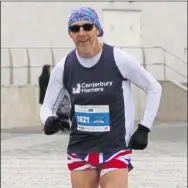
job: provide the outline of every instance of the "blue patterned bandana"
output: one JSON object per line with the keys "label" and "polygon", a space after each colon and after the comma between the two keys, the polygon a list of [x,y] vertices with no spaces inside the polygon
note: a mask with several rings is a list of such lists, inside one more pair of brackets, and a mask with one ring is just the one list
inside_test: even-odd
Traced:
{"label": "blue patterned bandana", "polygon": [[[89,7],[79,7],[81,8],[74,9],[71,14],[69,18],[68,25],[68,29],[71,25],[71,24],[77,21],[84,20],[90,21],[92,23],[96,26],[100,33],[99,32],[99,37],[103,36],[103,32],[104,33],[101,27],[101,24],[100,24],[98,16],[95,10]],[[67,31],[70,32],[70,31],[71,30]]]}

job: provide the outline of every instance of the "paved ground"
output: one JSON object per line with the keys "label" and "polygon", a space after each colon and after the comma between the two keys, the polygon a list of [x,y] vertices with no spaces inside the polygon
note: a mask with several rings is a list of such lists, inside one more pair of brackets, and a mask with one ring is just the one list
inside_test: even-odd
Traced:
{"label": "paved ground", "polygon": [[[41,133],[38,127],[33,128],[13,129],[2,129],[1,132],[2,145],[1,150],[1,188],[8,188],[71,188],[69,174],[66,165],[66,150],[68,135],[60,133],[52,136],[46,136]],[[148,148],[144,151],[138,151],[133,153],[132,160],[135,169],[129,173],[129,188],[187,188],[187,123],[174,122],[172,123],[162,123],[154,125],[149,140],[150,140]]]}

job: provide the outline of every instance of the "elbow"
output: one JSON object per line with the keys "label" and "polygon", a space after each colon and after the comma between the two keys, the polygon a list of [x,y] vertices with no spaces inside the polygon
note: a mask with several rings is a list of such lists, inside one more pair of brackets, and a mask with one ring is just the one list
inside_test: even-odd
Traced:
{"label": "elbow", "polygon": [[159,93],[161,94],[162,92],[162,88],[161,84],[157,81],[156,82],[154,85],[154,90]]}
{"label": "elbow", "polygon": [[152,93],[156,96],[156,101],[158,99],[160,102],[162,93],[162,87],[160,83],[158,82],[157,82],[154,84],[153,85]]}
{"label": "elbow", "polygon": [[159,96],[160,99],[161,97],[162,91],[162,87],[160,83],[157,81],[153,82],[152,82],[149,89],[148,88],[147,94],[152,93]]}

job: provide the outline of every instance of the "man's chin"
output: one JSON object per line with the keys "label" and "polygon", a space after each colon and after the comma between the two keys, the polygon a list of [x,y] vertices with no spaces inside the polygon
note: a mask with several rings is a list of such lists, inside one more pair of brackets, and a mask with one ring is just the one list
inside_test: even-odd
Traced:
{"label": "man's chin", "polygon": [[86,54],[91,52],[91,50],[92,50],[90,46],[79,46],[78,49],[80,52],[85,54],[86,52]]}

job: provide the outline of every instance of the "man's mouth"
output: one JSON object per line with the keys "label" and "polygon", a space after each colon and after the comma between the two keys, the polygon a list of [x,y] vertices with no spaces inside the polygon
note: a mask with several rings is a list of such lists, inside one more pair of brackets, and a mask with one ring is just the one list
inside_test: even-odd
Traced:
{"label": "man's mouth", "polygon": [[90,40],[87,39],[85,40],[79,40],[79,43],[83,44],[87,42],[88,41]]}

